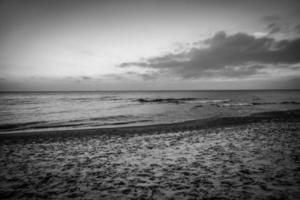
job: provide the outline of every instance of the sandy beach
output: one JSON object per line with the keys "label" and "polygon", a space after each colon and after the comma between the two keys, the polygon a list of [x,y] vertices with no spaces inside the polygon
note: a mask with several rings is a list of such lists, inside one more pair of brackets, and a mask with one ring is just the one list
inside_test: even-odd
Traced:
{"label": "sandy beach", "polygon": [[118,129],[65,131],[65,135],[61,132],[40,134],[36,133],[1,135],[0,154],[0,199],[7,199],[175,199],[300,199],[300,118],[299,111],[265,113],[253,115],[248,117],[216,119],[208,121],[195,121],[170,125]]}
{"label": "sandy beach", "polygon": [[0,200],[214,200],[300,200],[300,0],[97,0],[0,0]]}

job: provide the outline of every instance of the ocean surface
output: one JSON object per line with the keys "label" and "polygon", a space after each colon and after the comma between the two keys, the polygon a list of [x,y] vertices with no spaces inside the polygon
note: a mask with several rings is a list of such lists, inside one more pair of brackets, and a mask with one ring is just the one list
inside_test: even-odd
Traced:
{"label": "ocean surface", "polygon": [[26,131],[73,129],[104,127],[110,127],[133,126],[155,124],[179,122],[187,120],[229,116],[239,116],[246,115],[257,112],[283,110],[296,109],[300,109],[300,90],[280,91],[269,91],[149,91],[95,92],[32,92],[0,93],[0,133]]}

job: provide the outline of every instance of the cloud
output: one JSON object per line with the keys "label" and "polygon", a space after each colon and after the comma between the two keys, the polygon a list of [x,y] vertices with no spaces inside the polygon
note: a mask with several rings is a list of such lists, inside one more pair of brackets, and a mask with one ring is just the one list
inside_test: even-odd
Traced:
{"label": "cloud", "polygon": [[125,63],[121,63],[120,66],[120,67],[124,67],[135,66],[147,67],[149,65],[147,63],[137,62],[123,62]]}
{"label": "cloud", "polygon": [[287,27],[288,28],[286,23],[284,23],[282,18],[281,17],[276,15],[271,15],[273,16],[266,16],[261,19],[261,20],[265,26],[265,28],[269,35],[275,34],[280,32],[282,31],[286,31]]}
{"label": "cloud", "polygon": [[298,34],[300,34],[300,24],[297,24],[294,28],[295,32]]}
{"label": "cloud", "polygon": [[91,80],[93,78],[89,76],[81,76],[80,78],[84,80]]}
{"label": "cloud", "polygon": [[83,76],[67,76],[60,79],[63,80],[77,82],[86,82],[91,81],[95,80],[93,81],[98,81],[98,79],[94,78],[96,77],[81,75]]}
{"label": "cloud", "polygon": [[282,29],[281,25],[280,25],[277,23],[270,23],[272,24],[268,24],[267,27],[269,34],[274,34],[280,32]]}
{"label": "cloud", "polygon": [[265,31],[266,31],[269,36],[272,36],[280,34],[284,35],[286,37],[295,38],[295,36],[299,36],[300,30],[300,25],[296,23],[297,21],[285,18],[275,15],[271,16],[266,16],[260,19],[262,20],[259,20],[263,23]]}
{"label": "cloud", "polygon": [[150,68],[167,71],[185,78],[194,78],[208,76],[237,77],[242,77],[256,75],[265,73],[264,69],[270,68],[270,66],[276,67],[285,66],[286,70],[289,70],[289,66],[300,62],[300,38],[292,40],[282,40],[278,41],[270,37],[262,37],[258,38],[244,33],[239,33],[232,35],[228,35],[224,32],[219,32],[212,37],[212,38],[202,41],[206,46],[205,48],[196,47],[192,47],[187,51],[179,53],[171,53],[161,56],[153,57],[141,62],[133,62],[121,63],[120,67],[136,66]]}
{"label": "cloud", "polygon": [[156,80],[157,78],[162,76],[164,74],[160,71],[151,71],[143,73],[136,72],[132,71],[128,72],[125,74],[132,77],[142,78],[141,79],[145,81],[149,81]]}

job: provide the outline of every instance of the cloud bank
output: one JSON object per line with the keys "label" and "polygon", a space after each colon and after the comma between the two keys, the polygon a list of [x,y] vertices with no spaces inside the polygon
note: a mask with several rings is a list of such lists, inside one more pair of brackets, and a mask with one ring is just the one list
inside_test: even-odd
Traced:
{"label": "cloud bank", "polygon": [[121,63],[119,67],[125,67],[136,66],[146,68],[152,68],[162,72],[167,72],[180,77],[185,78],[216,77],[233,77],[231,78],[247,77],[266,74],[274,69],[279,69],[284,72],[295,71],[299,76],[300,50],[300,37],[292,40],[276,40],[270,37],[257,37],[243,33],[228,35],[224,32],[218,32],[211,38],[198,42],[203,44],[202,47],[192,47],[180,53],[170,53],[160,56],[149,58],[139,62],[131,62]]}

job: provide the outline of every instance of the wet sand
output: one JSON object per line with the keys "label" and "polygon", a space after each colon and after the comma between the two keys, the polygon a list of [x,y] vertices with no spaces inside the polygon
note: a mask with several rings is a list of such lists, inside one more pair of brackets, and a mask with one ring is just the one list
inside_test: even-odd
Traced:
{"label": "wet sand", "polygon": [[0,198],[5,199],[152,199],[300,199],[300,119],[299,111],[263,113],[247,117],[233,118],[211,119],[207,121],[194,121],[172,125],[166,125],[118,129],[67,131],[65,135],[60,132],[40,134],[36,133],[9,135],[0,135]]}

